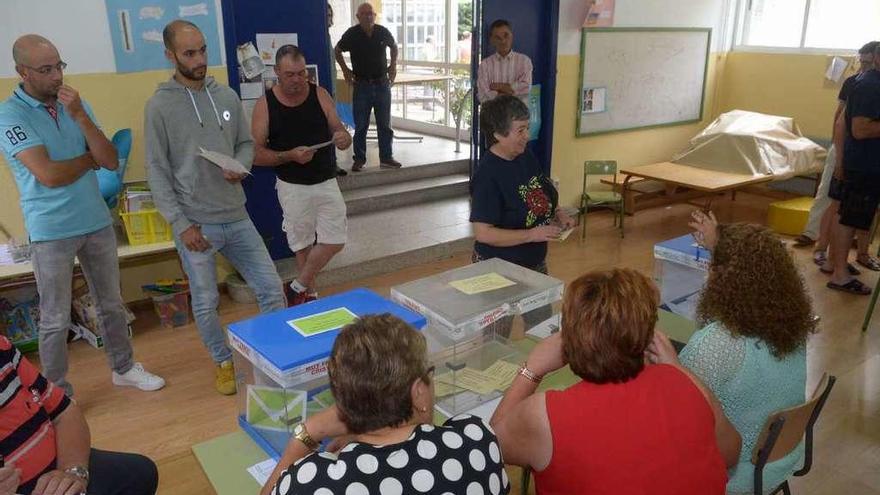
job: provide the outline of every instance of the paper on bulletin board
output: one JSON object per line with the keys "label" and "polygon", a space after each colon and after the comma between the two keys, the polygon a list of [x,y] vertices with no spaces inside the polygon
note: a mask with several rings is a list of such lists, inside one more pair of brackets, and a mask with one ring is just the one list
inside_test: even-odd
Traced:
{"label": "paper on bulletin board", "polygon": [[173,20],[182,19],[196,24],[203,34],[207,45],[208,64],[213,66],[222,65],[221,51],[223,46],[220,40],[217,18],[216,3],[212,0],[200,1],[194,0],[106,0],[107,19],[109,24],[117,73],[126,73],[169,68],[170,64],[166,58],[162,34],[164,27]]}
{"label": "paper on bulletin board", "polygon": [[530,115],[529,124],[530,141],[538,139],[541,127],[541,84],[535,84],[531,86],[528,97],[528,106]]}
{"label": "paper on bulletin board", "polygon": [[588,5],[588,11],[582,27],[609,27],[613,25],[613,18],[615,6],[615,0],[586,0]]}
{"label": "paper on bulletin board", "polygon": [[341,307],[288,321],[288,325],[305,337],[310,337],[330,331],[339,329],[348,324],[353,322],[357,319],[357,315],[345,307]]}
{"label": "paper on bulletin board", "polygon": [[275,56],[278,49],[285,45],[298,45],[298,37],[297,33],[256,33],[256,41],[257,47],[260,57],[264,64],[269,65],[275,65]]}
{"label": "paper on bulletin board", "polygon": [[591,88],[583,88],[582,95],[582,113],[586,114],[597,113],[603,113],[606,109],[606,87],[597,87]]}
{"label": "paper on bulletin board", "polygon": [[449,282],[450,286],[467,295],[473,295],[491,291],[515,285],[516,283],[495,272],[490,273],[468,278]]}

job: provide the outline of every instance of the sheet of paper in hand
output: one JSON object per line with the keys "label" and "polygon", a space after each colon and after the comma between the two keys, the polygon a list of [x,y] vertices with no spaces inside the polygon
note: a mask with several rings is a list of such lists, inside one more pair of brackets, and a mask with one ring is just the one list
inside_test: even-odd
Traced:
{"label": "sheet of paper in hand", "polygon": [[326,142],[313,145],[306,147],[310,150],[317,150],[333,144],[334,142],[332,139]]}
{"label": "sheet of paper in hand", "polygon": [[199,150],[199,155],[224,170],[238,174],[243,174],[250,175],[250,171],[236,159],[218,152],[206,150],[200,147]]}
{"label": "sheet of paper in hand", "polygon": [[558,237],[550,239],[553,241],[560,242],[561,242],[566,240],[572,232],[574,230],[574,226],[564,230],[560,233]]}

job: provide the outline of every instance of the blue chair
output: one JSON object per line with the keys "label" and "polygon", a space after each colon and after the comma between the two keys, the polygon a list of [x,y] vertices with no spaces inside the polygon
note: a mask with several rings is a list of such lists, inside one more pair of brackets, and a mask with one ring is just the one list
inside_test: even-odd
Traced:
{"label": "blue chair", "polygon": [[119,193],[121,192],[123,184],[123,179],[132,145],[132,130],[127,128],[117,131],[113,136],[111,140],[117,150],[118,162],[118,166],[116,170],[110,170],[102,168],[97,171],[97,175],[100,192],[108,207],[112,209],[117,205]]}

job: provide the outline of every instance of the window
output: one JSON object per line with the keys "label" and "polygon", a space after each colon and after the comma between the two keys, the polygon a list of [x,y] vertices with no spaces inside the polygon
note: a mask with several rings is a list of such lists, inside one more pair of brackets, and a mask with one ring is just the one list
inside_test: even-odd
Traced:
{"label": "window", "polygon": [[746,46],[778,47],[801,49],[835,49],[856,50],[867,42],[878,38],[878,26],[880,26],[880,1],[876,0],[742,0],[743,6],[741,37],[741,45]]}

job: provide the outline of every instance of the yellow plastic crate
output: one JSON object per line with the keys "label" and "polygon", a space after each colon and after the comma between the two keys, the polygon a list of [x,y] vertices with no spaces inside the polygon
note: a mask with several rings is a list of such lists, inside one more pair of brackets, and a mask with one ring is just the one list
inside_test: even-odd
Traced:
{"label": "yellow plastic crate", "polygon": [[172,230],[170,226],[161,215],[158,210],[152,209],[135,212],[120,212],[119,214],[124,224],[127,237],[130,245],[140,245],[168,241],[172,239]]}
{"label": "yellow plastic crate", "polygon": [[796,235],[801,233],[806,225],[809,216],[809,212],[813,202],[813,198],[807,197],[801,197],[793,199],[771,203],[768,210],[768,215],[767,222],[769,227],[778,233],[790,235]]}

